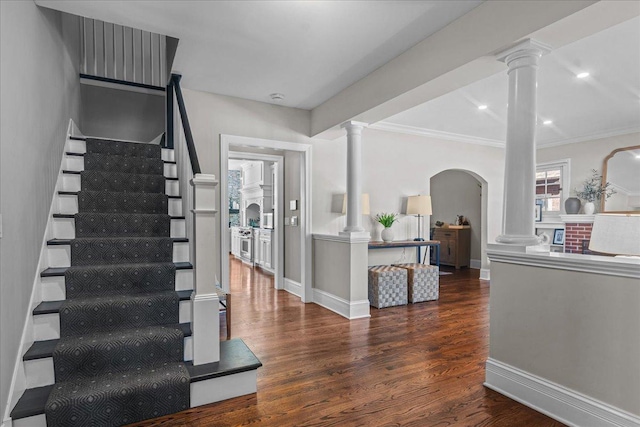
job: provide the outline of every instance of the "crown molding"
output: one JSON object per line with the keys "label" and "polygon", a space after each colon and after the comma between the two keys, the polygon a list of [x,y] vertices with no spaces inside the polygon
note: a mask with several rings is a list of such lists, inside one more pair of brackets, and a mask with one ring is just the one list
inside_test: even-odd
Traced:
{"label": "crown molding", "polygon": [[593,140],[608,138],[623,135],[640,132],[640,127],[636,126],[614,129],[598,133],[586,135],[570,138],[553,140],[545,142],[538,142],[538,148],[547,148],[583,142]]}
{"label": "crown molding", "polygon": [[379,122],[369,126],[369,129],[372,129],[406,134],[441,139],[487,146],[498,148],[504,148],[504,141],[503,141],[466,135],[417,127],[386,122]]}

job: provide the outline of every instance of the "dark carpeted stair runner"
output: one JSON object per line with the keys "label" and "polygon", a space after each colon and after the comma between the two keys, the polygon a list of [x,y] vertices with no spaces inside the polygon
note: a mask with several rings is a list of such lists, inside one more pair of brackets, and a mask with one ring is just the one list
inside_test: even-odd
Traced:
{"label": "dark carpeted stair runner", "polygon": [[160,146],[88,139],[84,171],[80,174],[82,191],[78,193],[79,213],[75,215],[76,238],[71,241],[71,265],[65,273],[66,299],[60,308],[60,338],[53,352],[55,383],[45,407],[48,426],[118,426],[180,411],[189,408],[189,374],[183,362],[184,348],[184,334],[179,325],[179,298],[175,290],[175,265],[173,261],[173,242],[170,236],[170,222]]}

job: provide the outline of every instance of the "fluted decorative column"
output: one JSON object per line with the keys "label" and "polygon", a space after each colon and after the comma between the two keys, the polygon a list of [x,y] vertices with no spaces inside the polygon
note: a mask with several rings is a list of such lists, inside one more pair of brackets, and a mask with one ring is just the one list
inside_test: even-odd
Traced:
{"label": "fluted decorative column", "polygon": [[339,234],[346,235],[368,235],[362,226],[362,203],[361,199],[362,189],[362,167],[361,162],[362,152],[361,143],[362,131],[368,124],[354,121],[347,121],[340,126],[347,131],[347,197],[346,228]]}
{"label": "fluted decorative column", "polygon": [[535,235],[534,223],[536,156],[537,91],[537,71],[539,58],[550,51],[549,47],[534,40],[528,39],[497,55],[497,59],[506,63],[508,67],[509,89],[505,162],[503,226],[502,234],[495,241],[502,243],[529,246],[539,244],[539,238]]}

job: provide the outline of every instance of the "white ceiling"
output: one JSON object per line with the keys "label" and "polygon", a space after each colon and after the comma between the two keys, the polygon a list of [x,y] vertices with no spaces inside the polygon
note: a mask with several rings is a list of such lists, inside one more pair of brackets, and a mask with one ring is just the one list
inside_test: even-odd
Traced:
{"label": "white ceiling", "polygon": [[[537,140],[540,145],[564,143],[640,130],[640,18],[637,17],[555,50],[540,59],[538,75],[538,110],[539,122]],[[385,129],[437,136],[455,140],[476,140],[495,145],[503,145],[506,134],[506,121],[508,90],[508,78],[505,67],[504,71],[389,118],[377,125]],[[590,76],[584,79],[577,79],[576,74],[583,71],[589,72]],[[553,125],[542,125],[544,120],[553,120]],[[486,110],[478,110],[478,105],[488,105]]]}
{"label": "white ceiling", "polygon": [[312,109],[480,4],[482,0],[414,1],[98,1],[50,0],[38,4],[72,13],[175,37],[180,41],[173,68],[183,74],[182,85],[188,88],[265,102],[273,102],[268,95],[281,92],[286,98],[277,104],[299,108]]}
{"label": "white ceiling", "polygon": [[[37,0],[38,4],[67,12],[164,34],[181,39],[173,68],[183,74],[182,85],[188,88],[305,109],[313,109],[435,32],[479,5],[482,0],[415,1],[117,1]],[[554,50],[540,60],[538,112],[541,120],[553,120],[553,126],[539,126],[538,141],[541,145],[577,141],[582,139],[640,130],[640,17],[628,21]],[[374,125],[391,130],[439,136],[445,138],[502,145],[506,134],[507,75],[505,65],[503,72],[432,100]],[[576,72],[587,70],[592,75],[582,81],[574,77]],[[278,102],[271,101],[269,93],[283,93],[286,98]],[[476,109],[481,103],[489,107],[483,111]]]}

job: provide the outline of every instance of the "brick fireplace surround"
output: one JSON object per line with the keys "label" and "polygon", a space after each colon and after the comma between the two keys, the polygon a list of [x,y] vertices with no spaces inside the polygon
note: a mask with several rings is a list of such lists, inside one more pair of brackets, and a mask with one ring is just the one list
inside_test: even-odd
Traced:
{"label": "brick fireplace surround", "polygon": [[590,253],[588,250],[588,244],[591,236],[594,219],[594,215],[561,215],[561,219],[565,224],[565,236],[564,253],[576,253],[580,254],[585,253]]}

